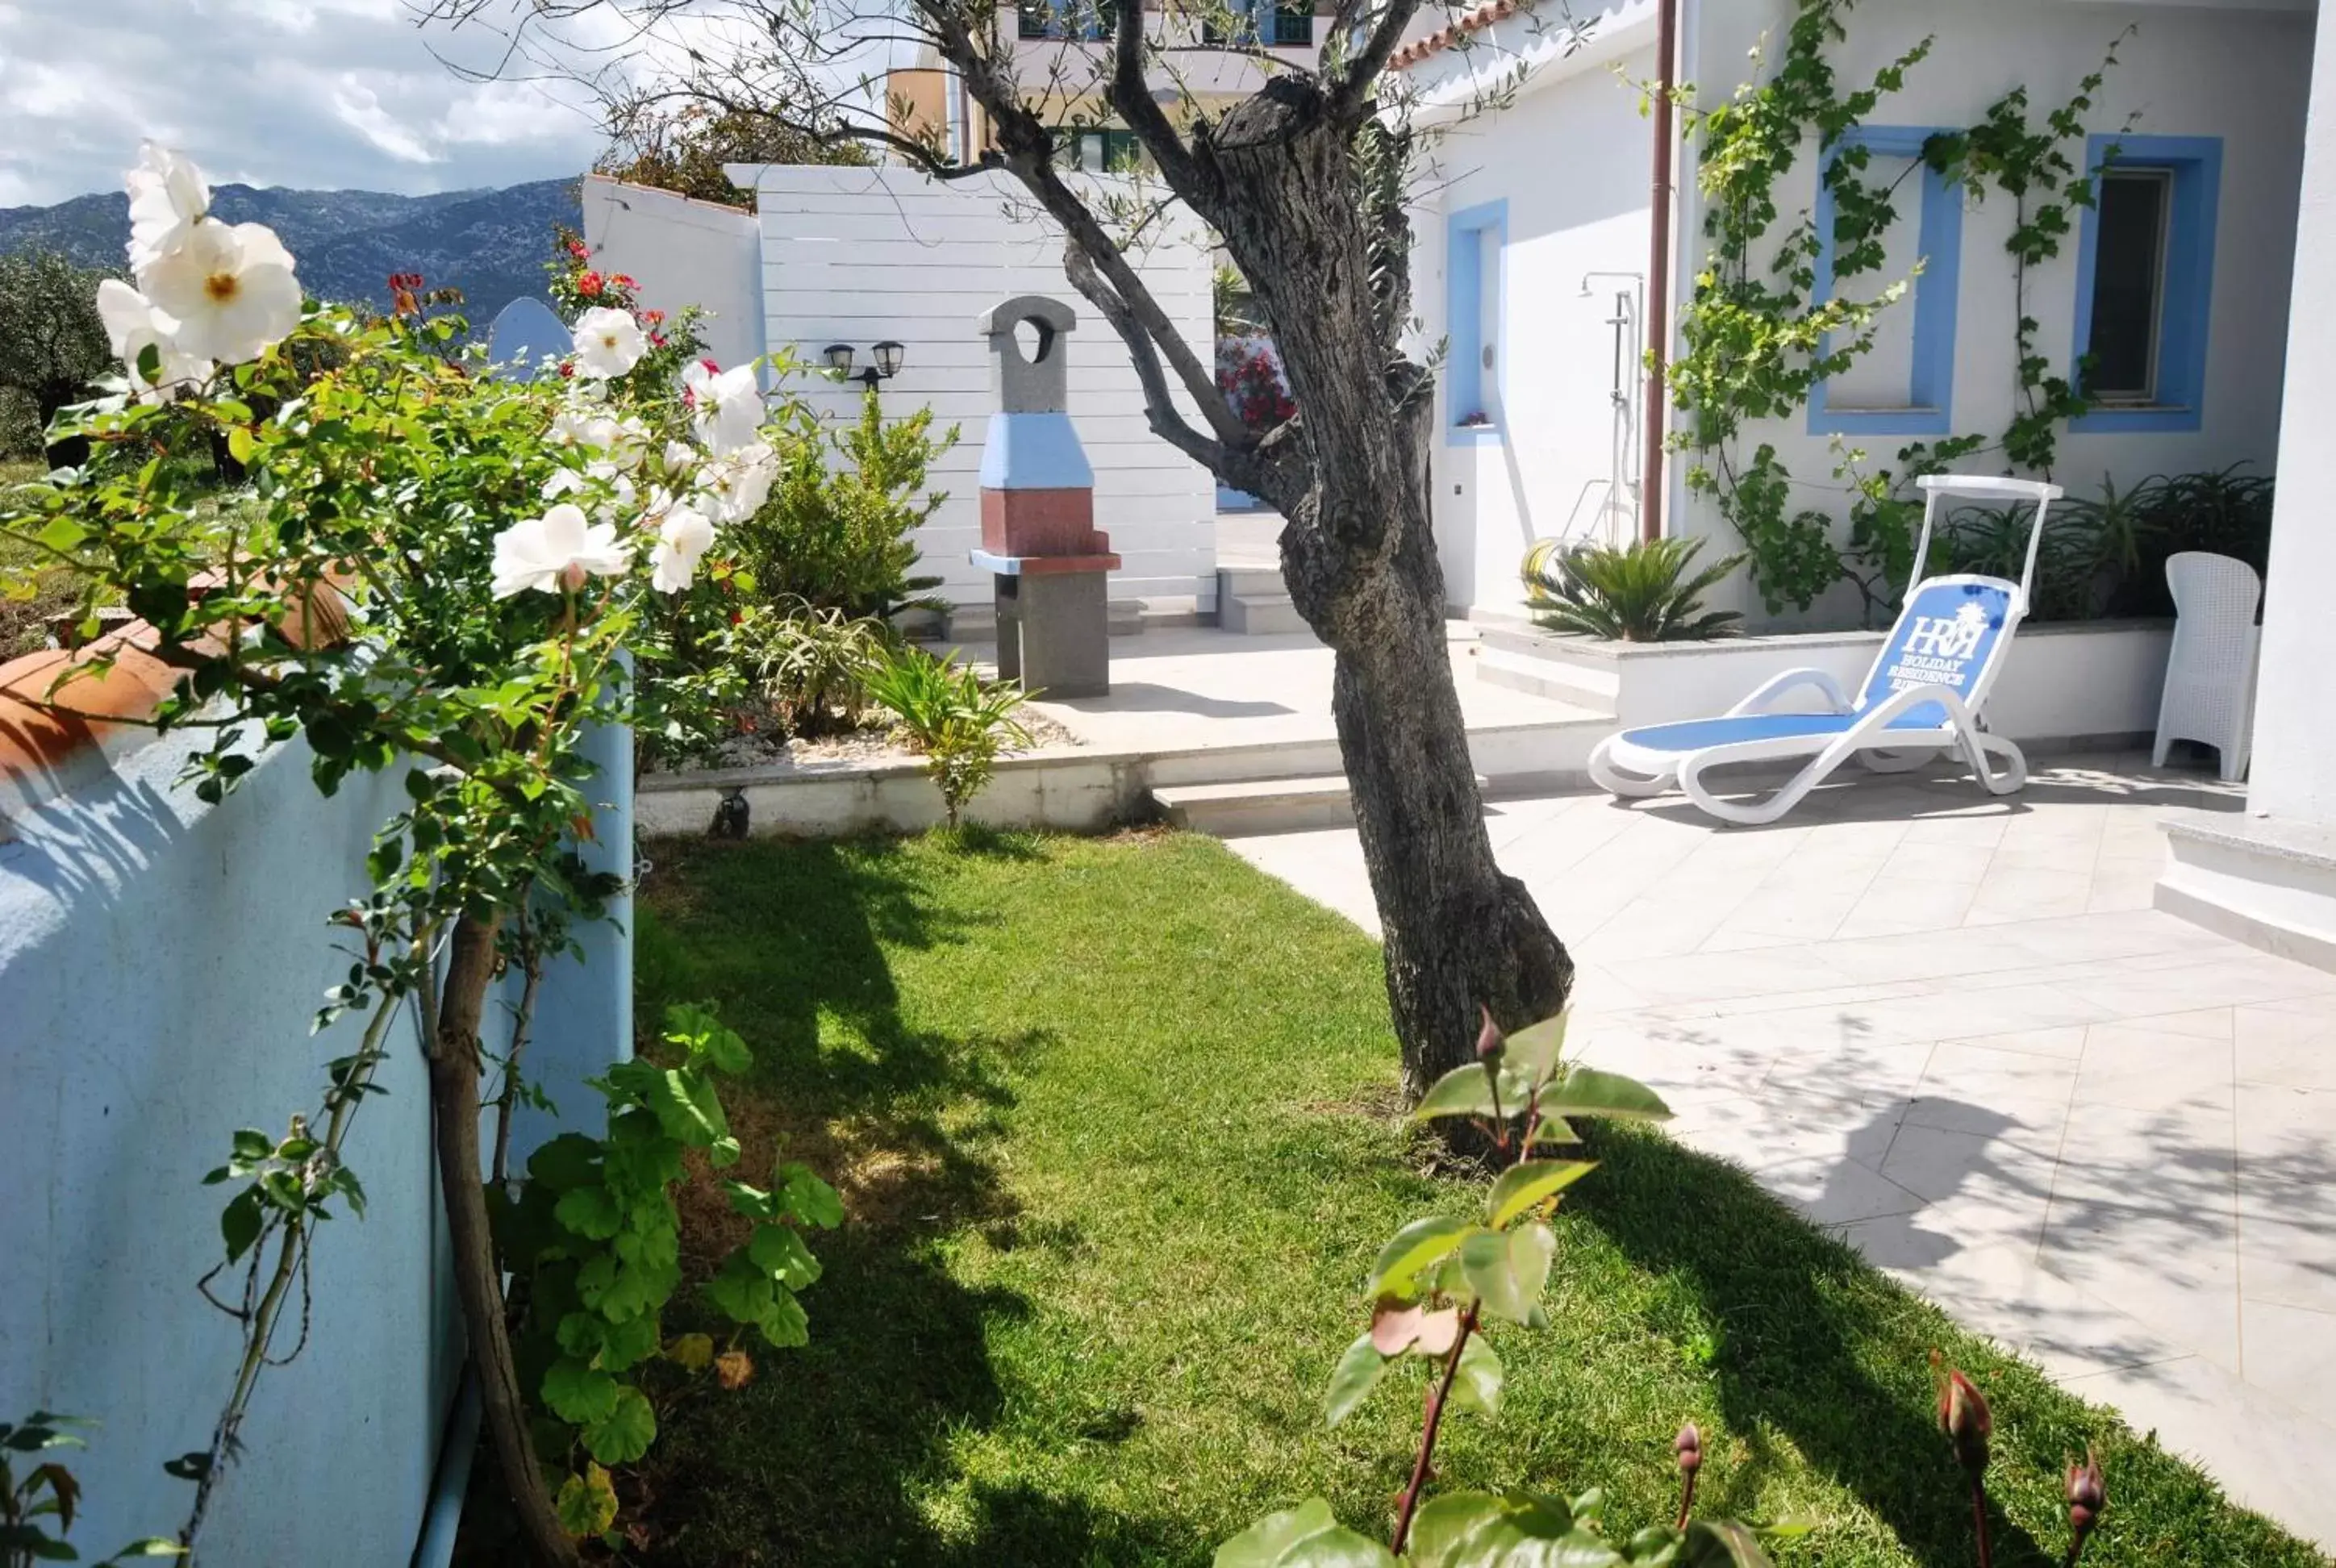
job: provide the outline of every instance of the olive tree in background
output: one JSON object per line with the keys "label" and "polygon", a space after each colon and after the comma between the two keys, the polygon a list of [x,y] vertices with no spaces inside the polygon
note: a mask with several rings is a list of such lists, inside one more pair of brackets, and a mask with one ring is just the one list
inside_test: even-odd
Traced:
{"label": "olive tree in background", "polygon": [[[1258,45],[1249,13],[1201,14],[1209,42],[1172,43],[1161,1],[1025,0],[1039,30],[1109,41],[1062,47],[1042,81],[1017,73],[1017,12],[979,0],[422,0],[432,21],[459,29],[496,30],[507,73],[559,73],[592,83],[619,111],[647,102],[703,104],[717,114],[756,116],[831,144],[875,145],[944,180],[990,169],[1009,173],[1065,233],[1067,279],[1123,340],[1142,385],[1151,429],[1231,487],[1262,498],[1287,520],[1280,545],[1289,590],[1309,628],[1335,651],[1334,716],[1385,942],[1387,980],[1407,1086],[1414,1094],[1471,1057],[1481,1001],[1505,1026],[1558,1012],[1571,989],[1572,960],[1522,884],[1498,870],[1486,831],[1446,643],[1445,585],[1432,534],[1428,465],[1435,355],[1413,341],[1406,200],[1423,149],[1387,64],[1423,10],[1422,0],[1339,0],[1299,66]],[[1153,217],[1167,200],[1183,201],[1221,238],[1275,342],[1299,412],[1262,432],[1247,427],[1215,384],[1212,346],[1185,339],[1129,259]],[[912,52],[953,72],[987,125],[981,146],[954,149],[938,130],[894,124],[881,87],[885,65]],[[1134,134],[1148,165],[1134,195],[1107,194],[1064,167],[1074,137],[1107,122]],[[1256,63],[1256,90],[1222,105],[1189,92],[1186,73],[1215,75],[1233,55]],[[1196,7],[1180,3],[1173,20],[1184,39]]]}
{"label": "olive tree in background", "polygon": [[97,286],[106,272],[79,266],[60,251],[33,250],[0,256],[0,457],[39,457],[44,431],[57,411],[89,395],[89,385],[108,368],[111,357],[105,328],[95,306]]}

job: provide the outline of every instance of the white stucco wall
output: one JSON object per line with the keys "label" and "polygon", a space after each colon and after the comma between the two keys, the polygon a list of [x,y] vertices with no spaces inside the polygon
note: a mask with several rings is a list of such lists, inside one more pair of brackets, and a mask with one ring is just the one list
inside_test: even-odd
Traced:
{"label": "white stucco wall", "polygon": [[[1833,55],[1846,92],[1922,36],[1936,33],[1935,51],[1870,118],[1871,125],[1970,125],[2009,88],[2028,85],[2033,122],[2065,101],[2121,30],[2136,26],[2087,123],[2097,131],[2223,138],[2224,150],[2202,424],[2197,432],[2062,435],[2057,476],[2081,493],[2159,473],[2274,463],[2304,109],[2311,72],[2312,17],[2292,4],[2195,6],[2078,0],[1862,0]],[[1455,602],[1492,609],[1514,607],[1522,541],[1560,533],[1584,482],[1608,471],[1606,286],[1581,300],[1581,273],[1594,266],[1643,270],[1650,142],[1634,93],[1602,70],[1545,66],[1514,107],[1462,127],[1446,142],[1453,178],[1424,202],[1416,284],[1430,342],[1443,332],[1445,215],[1495,198],[1509,202],[1507,397],[1511,429],[1500,443],[1438,448],[1437,517]],[[1996,437],[2010,421],[2016,395],[2012,263],[2003,246],[2016,221],[2011,202],[1999,195],[1962,211],[1951,428]],[[1780,37],[1790,0],[1704,0],[1689,4],[1681,71],[1711,103],[1732,93],[1764,32]],[[2027,303],[2054,374],[2067,374],[2074,339],[2078,246],[2071,235],[2061,256],[2030,273]],[[1810,433],[1807,414],[1747,428],[1745,449],[1769,441],[1805,489],[1796,501],[1840,512],[1829,436]],[[1683,153],[1675,299],[1701,264],[1703,243],[1691,143]],[[1713,552],[1737,547],[1734,532],[1708,502],[1682,501],[1674,458],[1669,531],[1713,537]],[[1818,168],[1815,139],[1779,185],[1780,230],[1815,202]],[[1499,46],[1477,56],[1480,73],[1533,46],[1514,21],[1479,35]],[[1872,435],[1853,440],[1885,464],[1913,436]],[[1601,19],[1609,36],[1647,26],[1634,3]],[[1854,595],[1819,605],[1818,623],[1854,624]],[[1759,614],[1757,601],[1740,580],[1721,600]],[[1650,49],[1624,62],[1634,80],[1651,73]],[[1983,470],[2001,465],[2000,453],[1971,460]],[[1430,63],[1422,78],[1458,67]]]}
{"label": "white stucco wall", "polygon": [[710,355],[725,366],[752,360],[763,353],[759,231],[752,213],[601,176],[586,175],[580,188],[582,231],[598,270],[629,274],[638,281],[639,304],[674,315],[687,305],[699,305],[711,314],[701,328]]}
{"label": "white stucco wall", "polygon": [[2281,486],[2269,558],[2249,800],[2251,812],[2325,829],[2336,826],[2336,704],[2329,691],[2329,670],[2336,662],[2336,629],[2324,605],[2329,584],[2336,581],[2336,524],[2329,515],[2328,497],[2336,492],[2336,445],[2328,436],[2336,424],[2336,325],[2322,304],[2336,288],[2336,6],[2321,13],[2320,38],[2327,63],[2314,82],[2300,207],[2295,282],[2299,302],[2289,337],[2286,389],[2287,413],[2280,451]]}
{"label": "white stucco wall", "polygon": [[[1451,603],[1500,609],[1523,606],[1517,570],[1525,549],[1541,537],[1630,532],[1630,522],[1605,515],[1618,425],[1636,419],[1637,396],[1621,420],[1611,402],[1614,294],[1640,289],[1630,278],[1584,278],[1592,272],[1645,274],[1649,243],[1649,135],[1635,98],[1613,81],[1610,63],[1639,79],[1652,70],[1650,5],[1619,6],[1598,24],[1599,48],[1539,68],[1535,88],[1501,113],[1463,119],[1439,131],[1426,196],[1415,211],[1414,295],[1424,348],[1447,337],[1446,227],[1449,215],[1498,200],[1506,204],[1499,389],[1502,437],[1453,445],[1447,429],[1469,411],[1452,408],[1449,375],[1440,377],[1432,462],[1436,532]],[[1486,30],[1469,49],[1436,55],[1416,73],[1433,89],[1464,92],[1469,74],[1496,75],[1536,41],[1523,22]],[[1627,488],[1634,492],[1639,441],[1631,435],[1621,465]]]}
{"label": "white stucco wall", "polygon": [[[978,470],[988,417],[995,407],[988,348],[974,328],[977,316],[1011,295],[1038,292],[1070,303],[1079,320],[1069,339],[1070,412],[1095,474],[1095,520],[1124,562],[1109,585],[1114,599],[1141,599],[1167,613],[1214,608],[1214,478],[1151,433],[1125,347],[1064,278],[1061,234],[1003,173],[939,184],[909,169],[766,166],[756,172],[765,341],[773,351],[791,346],[815,364],[828,343],[851,343],[866,366],[872,344],[889,337],[905,345],[903,370],[882,388],[888,408],[932,407],[938,426],[958,425],[961,438],[931,475],[949,498],[922,531],[923,570],[944,578],[943,592],[956,603],[988,608],[992,584],[967,558],[979,541]],[[1174,323],[1206,360],[1213,339],[1210,253],[1193,219],[1172,216],[1156,226],[1158,239],[1136,254],[1138,268]],[[801,385],[814,403],[839,419],[857,417],[860,388],[813,378]],[[1125,182],[1091,180],[1097,190]]]}

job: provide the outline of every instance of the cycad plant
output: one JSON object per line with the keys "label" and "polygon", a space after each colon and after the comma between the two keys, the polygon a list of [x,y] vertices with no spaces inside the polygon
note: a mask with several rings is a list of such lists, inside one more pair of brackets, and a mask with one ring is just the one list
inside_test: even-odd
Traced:
{"label": "cycad plant", "polygon": [[1733,555],[1689,575],[1705,541],[1673,538],[1633,542],[1621,548],[1586,543],[1566,548],[1560,541],[1543,541],[1527,552],[1522,573],[1536,623],[1548,629],[1612,640],[1640,642],[1716,638],[1737,634],[1740,612],[1705,609],[1702,597],[1744,561],[1743,555]]}

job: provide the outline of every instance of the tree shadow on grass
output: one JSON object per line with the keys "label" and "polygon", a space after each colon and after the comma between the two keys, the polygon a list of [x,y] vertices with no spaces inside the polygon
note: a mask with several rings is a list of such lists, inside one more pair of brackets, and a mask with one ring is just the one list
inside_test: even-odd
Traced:
{"label": "tree shadow on grass", "polygon": [[[1589,1156],[1602,1162],[1599,1180],[1576,1186],[1567,1207],[1601,1231],[1641,1270],[1682,1280],[1721,1330],[1711,1367],[1723,1412],[1750,1449],[1751,1461],[1718,1481],[1707,1498],[1709,1512],[1750,1511],[1775,1433],[1872,1510],[1918,1562],[1942,1568],[1967,1568],[1974,1557],[1969,1501],[1935,1422],[1932,1377],[1918,1326],[1910,1329],[1897,1292],[1844,1244],[1806,1225],[1739,1169],[1642,1130],[1584,1124]],[[2059,1560],[1995,1507],[1990,1524],[1997,1568],[2055,1563]]]}
{"label": "tree shadow on grass", "polygon": [[[987,1351],[991,1337],[1031,1311],[1016,1291],[966,1284],[949,1267],[955,1239],[978,1231],[992,1248],[1080,1246],[1077,1234],[1023,1222],[996,1167],[1017,1060],[1052,1044],[1046,1030],[997,1036],[910,1027],[887,954],[963,941],[981,918],[950,907],[899,844],[663,844],[659,873],[645,891],[638,1009],[647,1024],[669,1002],[711,998],[755,1055],[750,1083],[725,1087],[725,1103],[744,1152],[737,1174],[758,1183],[775,1158],[804,1161],[842,1192],[845,1224],[812,1239],[824,1274],[805,1294],[811,1343],[783,1352],[746,1340],[759,1375],[742,1391],[698,1390],[667,1420],[647,1478],[652,1543],[643,1561],[670,1564],[1123,1563],[1192,1560],[1199,1547],[1147,1525],[1019,1486],[959,1488],[954,1441],[997,1423],[1008,1403]],[[683,1193],[685,1262],[702,1280],[746,1233],[706,1172]],[[668,1313],[667,1329],[720,1329],[685,1292]],[[1020,858],[1036,848],[990,834],[969,852]]]}

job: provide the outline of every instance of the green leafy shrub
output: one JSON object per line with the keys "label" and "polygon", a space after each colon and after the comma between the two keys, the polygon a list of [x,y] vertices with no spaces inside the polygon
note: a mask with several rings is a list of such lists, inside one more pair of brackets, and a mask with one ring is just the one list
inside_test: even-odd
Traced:
{"label": "green leafy shrub", "polygon": [[1702,597],[1744,561],[1743,555],[1731,556],[1689,576],[1704,541],[1675,539],[1635,541],[1621,548],[1588,544],[1564,550],[1557,541],[1543,541],[1528,553],[1522,572],[1537,623],[1549,629],[1609,639],[1640,642],[1713,638],[1735,634],[1741,618],[1736,610],[1706,611]]}
{"label": "green leafy shrub", "polygon": [[[82,1485],[69,1469],[54,1458],[41,1459],[19,1480],[15,1467],[19,1459],[87,1446],[71,1428],[93,1427],[88,1419],[38,1409],[16,1423],[0,1421],[0,1568],[29,1568],[37,1562],[80,1561],[76,1549],[67,1542],[79,1505]],[[102,1568],[133,1558],[182,1558],[188,1550],[177,1541],[151,1536],[130,1544],[98,1565]]]}
{"label": "green leafy shrub", "polygon": [[1032,738],[1014,716],[1027,697],[1016,684],[985,682],[975,669],[957,665],[953,657],[937,658],[918,649],[902,648],[878,667],[865,678],[869,696],[897,717],[915,749],[928,757],[928,771],[941,792],[950,828],[959,826],[962,807],[988,786],[999,752],[1007,743],[1027,747]]}
{"label": "green leafy shrub", "polygon": [[752,613],[733,632],[733,654],[745,674],[793,734],[809,735],[856,728],[869,703],[866,680],[890,651],[891,640],[883,622],[797,599],[780,610]]}
{"label": "green leafy shrub", "polygon": [[609,1468],[639,1461],[658,1430],[657,1399],[717,1365],[726,1386],[745,1381],[739,1337],[751,1327],[774,1349],[806,1344],[809,1320],[795,1295],[822,1271],[799,1233],[803,1226],[833,1227],[842,1213],[836,1193],[801,1164],[780,1164],[771,1192],[725,1180],[732,1209],[754,1222],[750,1241],[729,1255],[703,1292],[712,1307],[737,1326],[722,1349],[704,1332],[664,1338],[660,1314],[680,1283],[679,1222],[672,1190],[686,1178],[685,1151],[696,1150],[717,1171],[740,1158],[714,1082],[716,1073],[738,1075],[752,1066],[748,1047],[705,1006],[676,1005],[667,1009],[664,1039],[678,1058],[669,1066],[641,1059],[616,1064],[593,1085],[608,1102],[606,1135],[560,1135],[535,1151],[515,1199],[495,1193],[497,1241],[503,1258],[526,1281],[526,1313],[514,1349],[521,1383],[539,1406],[540,1453],[565,1456],[569,1471],[555,1499],[563,1526],[577,1538],[611,1534],[618,1503]]}
{"label": "green leafy shrub", "polygon": [[783,467],[771,496],[756,514],[729,530],[725,541],[735,546],[750,590],[766,606],[799,601],[855,618],[888,618],[909,607],[946,608],[929,593],[941,579],[917,573],[916,532],[946,498],[925,489],[930,464],[958,440],[955,427],[936,437],[929,408],[888,422],[873,390],[864,397],[860,419],[840,432],[827,432],[808,407],[798,404],[790,412],[788,438],[782,443]]}

